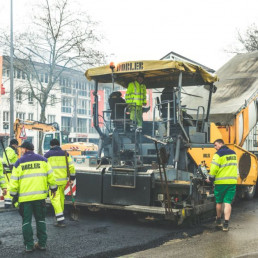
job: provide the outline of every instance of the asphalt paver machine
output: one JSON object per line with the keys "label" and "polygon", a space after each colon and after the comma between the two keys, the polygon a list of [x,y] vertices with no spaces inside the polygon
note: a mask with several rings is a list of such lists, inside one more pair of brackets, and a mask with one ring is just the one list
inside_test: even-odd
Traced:
{"label": "asphalt paver machine", "polygon": [[[212,130],[208,119],[212,95],[217,88],[212,84],[217,81],[217,77],[210,74],[200,67],[189,63],[174,61],[132,61],[110,66],[104,66],[87,70],[85,76],[95,82],[93,113],[94,126],[100,136],[100,143],[99,154],[100,162],[97,168],[80,168],[77,174],[77,181],[76,200],[78,204],[98,208],[120,209],[152,215],[161,216],[180,224],[186,217],[203,213],[215,208],[212,185],[205,182],[208,167],[215,152],[212,142],[217,138],[216,130]],[[153,93],[160,92],[152,108],[153,116],[152,121],[143,121],[143,128],[138,128],[135,122],[129,119],[129,114],[130,107],[122,100],[111,94],[112,110],[105,110],[101,115],[98,109],[99,98],[98,93],[98,87],[100,83],[114,83],[126,88],[129,82],[134,81],[140,71],[145,77],[144,83],[148,89],[153,89]],[[189,101],[192,87],[198,87],[200,91],[199,102]],[[100,116],[104,117],[105,126],[101,129],[99,120]],[[183,101],[187,98],[187,104]]]}

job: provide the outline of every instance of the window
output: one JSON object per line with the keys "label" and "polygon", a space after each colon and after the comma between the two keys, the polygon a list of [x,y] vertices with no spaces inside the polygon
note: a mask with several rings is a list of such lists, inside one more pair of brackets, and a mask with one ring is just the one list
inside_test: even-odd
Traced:
{"label": "window", "polygon": [[54,123],[56,120],[56,116],[54,115],[48,115],[48,118],[47,119],[48,123]]}
{"label": "window", "polygon": [[78,91],[78,95],[83,96],[87,96],[86,85],[86,83],[85,82],[81,82],[80,84],[79,82],[79,89],[81,90]]}
{"label": "window", "polygon": [[67,97],[63,97],[62,100],[62,106],[61,111],[65,113],[71,113],[72,109],[71,106],[72,106],[71,102],[72,104],[72,99]]}
{"label": "window", "polygon": [[17,112],[16,117],[17,118],[24,121],[25,119],[25,114],[27,113],[23,112]]}
{"label": "window", "polygon": [[71,121],[72,121],[71,117],[62,117],[61,126],[61,130],[64,131],[70,132],[71,130]]}
{"label": "window", "polygon": [[61,88],[61,92],[67,94],[71,94],[72,92],[72,91],[71,87],[62,86]]}
{"label": "window", "polygon": [[44,82],[44,74],[40,74],[40,82]]}
{"label": "window", "polygon": [[43,102],[44,96],[43,92],[42,94],[41,92],[39,96],[40,97],[40,101]]}
{"label": "window", "polygon": [[33,121],[33,118],[34,114],[32,113],[28,113],[28,120],[29,120]]}
{"label": "window", "polygon": [[17,102],[21,102],[22,100],[22,91],[18,89],[17,91],[16,89],[16,100]]}
{"label": "window", "polygon": [[9,112],[7,111],[3,111],[3,129],[5,130],[9,129]]}
{"label": "window", "polygon": [[65,78],[61,77],[60,80],[60,85],[62,86],[61,88],[61,92],[67,94],[72,94],[72,84],[71,79],[67,78]]}
{"label": "window", "polygon": [[9,77],[10,75],[10,71],[7,69],[3,69],[3,76],[5,77]]}
{"label": "window", "polygon": [[82,114],[86,115],[86,107],[87,101],[82,99],[79,99],[78,102],[77,112],[78,114]]}
{"label": "window", "polygon": [[52,106],[55,105],[56,101],[56,99],[55,95],[51,95],[50,98],[50,103]]}
{"label": "window", "polygon": [[77,121],[77,132],[81,133],[85,133],[87,132],[86,127],[87,119],[78,118]]}
{"label": "window", "polygon": [[28,92],[28,102],[29,104],[33,104],[33,93],[32,92]]}
{"label": "window", "polygon": [[25,72],[22,72],[22,79],[25,80],[27,76],[26,76]]}
{"label": "window", "polygon": [[48,75],[49,74],[45,73],[45,83],[48,83]]}
{"label": "window", "polygon": [[14,77],[20,79],[21,77],[21,70],[19,69],[15,69],[14,72]]}
{"label": "window", "polygon": [[91,115],[91,105],[90,107],[91,103],[90,101],[87,101],[87,105],[88,115]]}
{"label": "window", "polygon": [[88,126],[89,130],[89,133],[96,133],[96,131],[94,127],[93,128],[91,119],[88,120],[89,128]]}

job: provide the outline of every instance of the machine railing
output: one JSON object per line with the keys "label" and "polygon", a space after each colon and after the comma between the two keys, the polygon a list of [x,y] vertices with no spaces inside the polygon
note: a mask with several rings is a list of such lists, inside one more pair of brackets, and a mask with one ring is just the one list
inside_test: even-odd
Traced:
{"label": "machine railing", "polygon": [[[196,109],[184,107],[183,110],[184,111],[186,112],[187,110],[191,111],[195,111],[196,113],[196,118],[195,120],[192,116],[191,118],[190,115],[186,116],[183,115],[183,120],[185,121],[189,121],[193,123],[193,127],[194,126],[196,127],[196,131],[198,131],[199,128],[201,128],[200,132],[203,132],[204,128],[205,120],[205,108],[202,106],[198,106],[198,108]],[[200,111],[202,111],[202,113],[200,116]]]}
{"label": "machine railing", "polygon": [[[179,117],[178,110],[177,111],[175,107],[172,109],[173,114],[171,117],[171,104],[174,105],[173,100],[167,100],[160,103],[159,103],[154,106],[153,112],[152,137],[156,137],[155,126],[156,123],[161,123],[166,125],[166,134],[168,138],[170,135],[170,125],[173,124],[179,123],[187,139],[188,137],[183,127],[184,123],[184,122],[189,121],[188,125],[191,125],[196,127],[196,131],[199,131],[199,127],[200,128],[200,132],[203,132],[204,128],[205,120],[205,109],[203,106],[199,106],[196,109],[184,107],[181,109],[182,113]],[[166,106],[167,106],[167,113],[165,118],[163,117],[161,121],[157,121],[156,116],[156,110],[160,111],[159,112],[159,117],[162,117],[160,113],[161,113],[161,108],[163,108],[163,111]],[[196,115],[196,119],[194,119],[191,115],[187,114],[187,110],[191,111],[195,111]]]}
{"label": "machine railing", "polygon": [[[167,124],[167,136],[170,135],[170,122],[173,121],[174,121],[174,125],[176,122],[176,111],[177,110],[173,109],[173,117],[170,116],[170,112],[171,102],[173,105],[173,100],[169,100],[171,101],[166,101],[159,103],[154,106],[153,113],[153,117],[152,132],[152,136],[155,137],[156,137],[155,130],[155,123],[159,122],[165,124]],[[159,114],[159,115],[161,118],[160,111],[164,104],[165,105],[167,104],[168,106],[167,115],[167,119],[163,119],[162,121],[156,121],[156,111],[158,108]]]}
{"label": "machine railing", "polygon": [[[111,187],[132,188],[136,188],[136,181],[138,169],[139,165],[142,164],[142,152],[141,145],[142,147],[141,136],[141,129],[137,128],[136,119],[136,111],[134,115],[134,120],[129,119],[127,118],[129,110],[132,106],[136,107],[135,103],[129,106],[129,105],[125,103],[115,103],[115,112],[113,122],[114,126],[118,129],[118,133],[123,135],[127,135],[129,133],[134,133],[134,158],[133,162],[134,166],[130,168],[126,167],[123,167],[121,163],[119,164],[114,164],[113,158],[111,163],[112,167],[111,176]],[[133,181],[131,185],[117,184],[115,178],[118,173],[127,173],[127,176],[133,176]],[[116,114],[119,107],[124,106],[123,114],[122,118]],[[114,141],[114,137],[112,137],[112,141]],[[112,142],[112,146],[114,146],[114,142]]]}

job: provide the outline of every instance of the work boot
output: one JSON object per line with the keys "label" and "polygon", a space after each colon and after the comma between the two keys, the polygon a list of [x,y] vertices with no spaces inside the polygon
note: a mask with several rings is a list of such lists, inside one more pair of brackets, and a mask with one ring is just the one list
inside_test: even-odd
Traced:
{"label": "work boot", "polygon": [[228,223],[224,223],[223,226],[222,230],[225,232],[229,231],[229,227]]}
{"label": "work boot", "polygon": [[216,224],[216,228],[217,228],[221,229],[223,226],[221,218],[216,218],[215,223]]}
{"label": "work boot", "polygon": [[63,220],[62,221],[58,221],[55,225],[57,227],[61,227],[62,228],[66,227],[66,225]]}
{"label": "work boot", "polygon": [[25,246],[25,252],[28,253],[32,253],[34,251],[34,247],[31,247]]}
{"label": "work boot", "polygon": [[39,243],[35,243],[34,246],[34,248],[39,250],[42,251],[46,251],[46,247],[40,246]]}

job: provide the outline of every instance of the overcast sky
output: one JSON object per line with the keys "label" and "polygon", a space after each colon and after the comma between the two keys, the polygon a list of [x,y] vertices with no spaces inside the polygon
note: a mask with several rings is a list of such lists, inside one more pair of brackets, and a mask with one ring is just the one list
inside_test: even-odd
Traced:
{"label": "overcast sky", "polygon": [[[186,0],[182,1],[162,0],[157,1],[149,0],[77,0],[80,4],[80,9],[87,11],[91,15],[92,19],[99,21],[99,28],[104,35],[106,39],[103,43],[103,49],[108,54],[114,53],[111,59],[115,61],[144,60],[150,60],[159,59],[172,51],[194,60],[213,69],[218,69],[233,56],[224,51],[236,43],[237,29],[244,32],[247,27],[253,23],[258,24],[258,0]],[[30,20],[28,18],[32,11],[32,3],[39,2],[45,0],[13,0],[14,8],[14,28],[21,30],[27,26]],[[10,0],[0,0],[0,9],[1,25],[9,29],[9,24]]]}

